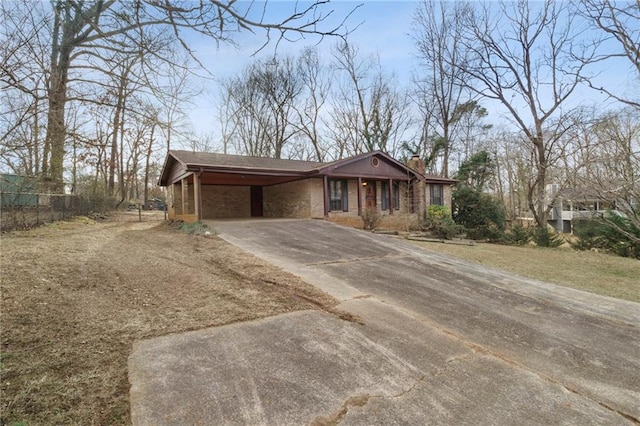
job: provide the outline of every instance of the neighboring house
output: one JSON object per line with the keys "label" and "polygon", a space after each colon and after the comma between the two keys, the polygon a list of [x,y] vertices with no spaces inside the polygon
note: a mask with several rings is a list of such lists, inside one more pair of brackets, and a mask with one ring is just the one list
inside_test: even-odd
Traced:
{"label": "neighboring house", "polygon": [[594,190],[568,188],[558,189],[556,184],[548,185],[547,190],[550,195],[554,196],[553,205],[548,223],[558,232],[563,233],[572,233],[574,224],[576,220],[600,216],[609,211],[615,211],[615,204],[604,200],[603,195]]}
{"label": "neighboring house", "polygon": [[451,205],[451,186],[454,180],[424,175],[424,166],[416,155],[406,165],[379,151],[364,154],[328,163],[170,150],[165,161],[159,184],[168,188],[167,203],[169,218],[189,222],[205,219],[262,217],[277,218],[322,218],[342,223],[363,224],[359,217],[368,209],[375,209],[383,216],[382,224],[388,226],[406,224],[408,219],[418,221],[430,204]]}

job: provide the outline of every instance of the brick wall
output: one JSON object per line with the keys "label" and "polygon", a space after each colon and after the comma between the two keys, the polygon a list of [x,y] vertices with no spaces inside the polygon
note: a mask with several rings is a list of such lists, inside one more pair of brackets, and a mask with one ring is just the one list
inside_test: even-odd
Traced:
{"label": "brick wall", "polygon": [[250,186],[245,186],[202,185],[202,195],[203,219],[226,218],[244,218],[251,217],[250,198]]}
{"label": "brick wall", "polygon": [[286,218],[311,218],[311,201],[309,180],[301,180],[272,186],[267,186],[263,188],[263,212],[265,217]]}
{"label": "brick wall", "polygon": [[313,178],[307,180],[310,196],[310,208],[311,218],[324,218],[324,199],[323,178]]}

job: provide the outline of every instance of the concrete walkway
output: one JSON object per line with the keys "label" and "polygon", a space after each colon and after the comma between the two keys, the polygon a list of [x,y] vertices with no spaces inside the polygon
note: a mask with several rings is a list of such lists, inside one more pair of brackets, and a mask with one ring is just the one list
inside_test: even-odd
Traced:
{"label": "concrete walkway", "polygon": [[263,220],[259,221],[225,221],[212,224],[223,238],[298,275],[343,301],[339,308],[361,317],[363,324],[347,322],[325,313],[308,311],[138,342],[129,360],[133,424],[141,425],[180,424],[451,424],[638,424],[640,409],[640,305],[534,281],[421,250],[394,237],[370,234],[320,221]]}

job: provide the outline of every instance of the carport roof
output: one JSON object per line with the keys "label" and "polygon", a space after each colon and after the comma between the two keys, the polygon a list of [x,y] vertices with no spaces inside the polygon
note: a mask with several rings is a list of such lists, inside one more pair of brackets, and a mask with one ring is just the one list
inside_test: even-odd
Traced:
{"label": "carport roof", "polygon": [[233,169],[239,168],[265,170],[303,172],[315,169],[323,164],[319,162],[269,158],[201,152],[195,152],[176,150],[172,150],[168,153],[185,165],[190,166],[201,166],[207,168],[211,167]]}
{"label": "carport roof", "polygon": [[434,176],[425,176],[418,173],[386,154],[380,151],[369,152],[355,156],[326,163],[314,161],[307,161],[223,154],[203,152],[196,152],[180,150],[169,150],[159,182],[161,186],[169,185],[171,171],[177,164],[185,172],[204,172],[220,174],[244,174],[268,176],[279,176],[279,180],[284,181],[287,177],[297,179],[313,176],[330,175],[336,168],[346,166],[368,157],[376,156],[383,159],[394,167],[405,171],[410,175],[418,179],[434,182],[449,184],[455,183],[455,180],[441,178]]}

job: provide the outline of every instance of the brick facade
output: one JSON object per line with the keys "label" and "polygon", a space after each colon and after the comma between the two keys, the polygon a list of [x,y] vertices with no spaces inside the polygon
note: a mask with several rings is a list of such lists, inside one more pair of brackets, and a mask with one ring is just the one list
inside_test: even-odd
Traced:
{"label": "brick facade", "polygon": [[[177,220],[192,221],[221,218],[249,218],[253,215],[271,218],[324,218],[359,226],[368,206],[374,206],[381,217],[381,227],[410,228],[423,219],[430,201],[431,185],[443,185],[437,199],[450,207],[453,180],[424,176],[424,166],[417,156],[412,157],[407,166],[383,153],[376,151],[327,163],[183,151],[170,151],[161,174],[160,185],[169,187],[169,218]],[[399,194],[399,208],[389,212],[388,205]],[[399,186],[399,192],[388,189],[392,182]],[[375,187],[375,204],[371,191]],[[328,182],[326,194],[324,182]]]}
{"label": "brick facade", "polygon": [[250,186],[244,186],[206,185],[202,185],[202,195],[203,219],[228,218],[246,218],[251,217],[250,198]]}
{"label": "brick facade", "polygon": [[277,185],[267,186],[263,188],[263,207],[264,217],[279,218],[309,218],[311,215],[311,200],[308,180],[301,180]]}

